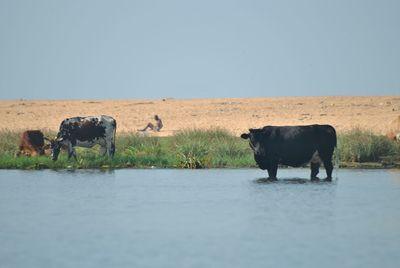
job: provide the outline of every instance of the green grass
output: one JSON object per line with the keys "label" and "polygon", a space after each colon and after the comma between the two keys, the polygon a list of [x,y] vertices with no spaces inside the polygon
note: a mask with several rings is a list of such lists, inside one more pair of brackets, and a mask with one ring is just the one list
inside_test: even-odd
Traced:
{"label": "green grass", "polygon": [[389,140],[386,136],[373,134],[372,132],[359,129],[354,129],[338,136],[338,148],[340,156],[340,161],[346,163],[382,163],[383,165],[394,166],[399,165],[400,159],[400,143]]}
{"label": "green grass", "polygon": [[[112,158],[107,156],[103,157],[99,156],[98,147],[91,149],[76,148],[78,160],[67,159],[66,152],[61,153],[58,161],[52,161],[49,156],[31,157],[22,156],[17,158],[15,154],[18,148],[20,132],[0,131],[0,169],[41,169],[45,168],[56,169],[82,169],[145,168],[153,167],[160,168],[233,168],[256,167],[252,152],[247,141],[235,136],[223,129],[214,129],[212,130],[186,130],[170,137],[144,137],[131,133],[122,133],[116,136],[116,155]],[[400,167],[400,144],[389,140],[385,137],[372,134],[371,132],[356,129],[338,136],[338,144],[341,166],[356,167],[360,166],[364,167],[373,161],[372,167]],[[53,137],[55,133],[45,132],[46,136]]]}

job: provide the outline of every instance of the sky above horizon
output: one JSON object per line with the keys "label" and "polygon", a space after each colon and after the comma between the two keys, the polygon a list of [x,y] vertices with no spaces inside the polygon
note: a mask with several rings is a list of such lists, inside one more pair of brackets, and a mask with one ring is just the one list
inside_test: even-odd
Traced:
{"label": "sky above horizon", "polygon": [[226,98],[292,96],[353,95],[400,95],[400,1],[341,0],[335,1],[306,0],[260,1],[224,1],[214,0],[192,1],[120,1],[100,1],[15,0],[0,2],[0,81],[1,99],[148,99],[171,98]]}

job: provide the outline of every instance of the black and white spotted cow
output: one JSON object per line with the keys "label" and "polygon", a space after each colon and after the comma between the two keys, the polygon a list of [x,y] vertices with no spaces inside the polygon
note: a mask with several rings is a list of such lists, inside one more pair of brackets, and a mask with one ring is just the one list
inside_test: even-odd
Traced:
{"label": "black and white spotted cow", "polygon": [[69,159],[72,155],[76,160],[75,146],[90,148],[97,144],[101,145],[101,154],[104,155],[108,152],[108,155],[113,156],[115,152],[115,144],[116,120],[110,116],[103,115],[99,116],[75,117],[66,119],[61,122],[58,134],[55,139],[51,141],[51,146],[52,152],[51,154],[52,160],[56,161],[60,152],[61,147],[67,147]]}

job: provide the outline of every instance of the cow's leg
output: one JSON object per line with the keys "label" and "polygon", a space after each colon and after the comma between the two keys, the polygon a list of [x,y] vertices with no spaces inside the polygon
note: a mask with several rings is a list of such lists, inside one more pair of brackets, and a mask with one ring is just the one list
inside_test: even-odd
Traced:
{"label": "cow's leg", "polygon": [[106,144],[107,148],[108,155],[110,156],[114,156],[115,150],[115,144],[112,140],[108,140]]}
{"label": "cow's leg", "polygon": [[107,152],[107,147],[105,146],[101,146],[100,149],[100,154],[101,156],[105,156]]}
{"label": "cow's leg", "polygon": [[277,180],[277,174],[278,164],[271,164],[267,169],[269,177],[268,178],[268,179],[273,180]]}
{"label": "cow's leg", "polygon": [[115,152],[115,144],[113,141],[111,144],[111,148],[110,155],[113,156],[114,156]]}
{"label": "cow's leg", "polygon": [[68,152],[68,159],[69,159],[73,156],[75,160],[77,160],[75,151],[73,150],[72,150]]}
{"label": "cow's leg", "polygon": [[74,149],[68,153],[68,159],[72,158],[70,157],[73,156],[75,160],[77,160],[76,153]]}
{"label": "cow's leg", "polygon": [[311,162],[311,180],[318,180],[319,178],[318,179],[317,175],[319,172],[320,163],[318,162]]}
{"label": "cow's leg", "polygon": [[327,176],[325,180],[330,181],[332,180],[332,173],[333,169],[332,158],[332,154],[321,154],[321,157],[322,161],[323,161]]}
{"label": "cow's leg", "polygon": [[327,181],[331,181],[332,180],[332,176],[333,166],[331,159],[327,159],[329,160],[324,161],[324,166],[326,170],[327,177],[326,178]]}
{"label": "cow's leg", "polygon": [[311,180],[319,180],[319,178],[317,176],[318,172],[319,174],[319,169],[321,160],[320,157],[319,152],[317,149],[313,154],[310,162],[311,172]]}
{"label": "cow's leg", "polygon": [[68,146],[68,159],[72,158],[70,157],[73,156],[76,161],[77,159],[75,149],[72,144],[73,143],[69,143]]}
{"label": "cow's leg", "polygon": [[324,165],[326,172],[327,176],[325,180],[327,181],[331,181],[332,180],[332,176],[333,166],[332,161],[333,149],[331,150],[321,150],[320,153],[320,157]]}

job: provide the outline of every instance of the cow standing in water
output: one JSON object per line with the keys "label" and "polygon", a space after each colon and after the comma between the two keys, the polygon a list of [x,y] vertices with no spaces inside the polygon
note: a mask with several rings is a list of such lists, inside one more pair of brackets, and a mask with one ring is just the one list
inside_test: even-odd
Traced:
{"label": "cow standing in water", "polygon": [[326,180],[330,181],[332,178],[332,172],[333,168],[332,161],[332,157],[337,141],[335,129],[329,125],[308,125],[304,126],[267,126],[260,129],[249,129],[250,132],[242,134],[240,138],[249,139],[249,143],[254,153],[254,157],[256,162],[260,168],[267,171],[270,179],[276,179],[278,165],[280,164],[297,167],[309,162],[311,162],[311,180],[317,180],[321,159],[323,163],[327,174]]}
{"label": "cow standing in water", "polygon": [[90,148],[97,144],[101,145],[101,154],[104,155],[108,152],[108,155],[113,156],[115,152],[115,144],[116,120],[110,116],[103,115],[99,116],[79,117],[68,118],[62,121],[56,138],[51,141],[52,156],[52,160],[57,161],[60,150],[63,145],[68,148],[68,159],[72,156],[76,159],[75,146]]}

